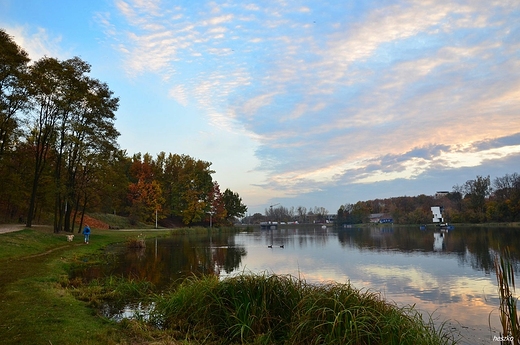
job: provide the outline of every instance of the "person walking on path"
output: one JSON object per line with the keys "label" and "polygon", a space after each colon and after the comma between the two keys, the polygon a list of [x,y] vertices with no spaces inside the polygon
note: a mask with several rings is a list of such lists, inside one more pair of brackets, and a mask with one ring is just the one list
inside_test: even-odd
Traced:
{"label": "person walking on path", "polygon": [[87,245],[89,243],[89,239],[91,231],[90,227],[87,225],[85,225],[85,226],[82,233],[84,234],[84,241]]}

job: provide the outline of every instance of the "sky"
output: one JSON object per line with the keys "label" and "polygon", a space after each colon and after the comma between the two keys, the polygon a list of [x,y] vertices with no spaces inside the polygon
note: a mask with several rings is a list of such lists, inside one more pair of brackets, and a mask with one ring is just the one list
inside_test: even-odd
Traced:
{"label": "sky", "polygon": [[46,55],[64,60],[78,56],[92,65],[91,76],[106,82],[120,101],[115,127],[120,131],[119,145],[131,155],[138,152],[155,155],[162,151],[188,155],[211,163],[221,190],[228,188],[239,194],[250,213],[263,212],[271,205],[322,207],[335,214],[340,205],[360,201],[401,196],[434,195],[436,191],[447,191],[479,176],[500,177],[520,171],[520,4],[519,0],[315,1],[265,0],[261,1],[77,0],[0,0],[0,25],[35,61]]}

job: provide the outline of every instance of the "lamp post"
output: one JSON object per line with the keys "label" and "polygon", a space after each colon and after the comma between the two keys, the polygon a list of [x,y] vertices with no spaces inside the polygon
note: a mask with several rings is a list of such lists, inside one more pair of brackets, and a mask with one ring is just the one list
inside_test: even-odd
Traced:
{"label": "lamp post", "polygon": [[207,211],[206,214],[207,212],[210,216],[210,230],[212,227],[212,216],[214,213],[214,211]]}

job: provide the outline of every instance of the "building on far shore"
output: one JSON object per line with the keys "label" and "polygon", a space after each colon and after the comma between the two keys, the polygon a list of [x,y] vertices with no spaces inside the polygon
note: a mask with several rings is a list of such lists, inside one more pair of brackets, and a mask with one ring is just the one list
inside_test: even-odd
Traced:
{"label": "building on far shore", "polygon": [[370,223],[393,223],[393,219],[392,218],[389,214],[385,213],[375,213],[369,215],[369,219]]}
{"label": "building on far shore", "polygon": [[437,191],[435,195],[435,199],[439,199],[445,197],[449,194],[449,191]]}

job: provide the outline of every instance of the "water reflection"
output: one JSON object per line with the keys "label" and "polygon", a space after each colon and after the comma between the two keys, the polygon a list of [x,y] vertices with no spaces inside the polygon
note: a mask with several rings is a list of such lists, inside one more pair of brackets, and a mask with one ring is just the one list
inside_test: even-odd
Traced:
{"label": "water reflection", "polygon": [[204,235],[191,234],[193,235],[177,236],[147,240],[145,248],[128,248],[124,245],[114,246],[108,249],[107,257],[112,258],[111,262],[106,264],[72,272],[72,276],[80,276],[88,280],[113,275],[128,277],[151,282],[159,289],[167,288],[172,284],[190,276],[208,274],[220,275],[222,273],[231,273],[240,267],[242,257],[248,255],[245,246],[235,244],[234,237],[222,234]]}
{"label": "water reflection", "polygon": [[181,235],[147,242],[147,248],[140,250],[128,250],[124,248],[113,248],[114,264],[95,268],[79,274],[92,277],[101,275],[120,274],[148,280],[160,287],[165,287],[177,280],[191,275],[214,274],[223,277],[244,272],[268,272],[299,276],[310,282],[322,282],[326,281],[349,282],[355,287],[380,291],[384,297],[400,305],[413,305],[428,313],[435,313],[441,320],[454,319],[468,326],[478,327],[482,332],[488,331],[488,315],[494,311],[495,316],[491,318],[492,327],[499,327],[496,311],[498,303],[493,263],[495,253],[502,247],[510,246],[515,272],[519,273],[520,228],[459,227],[451,232],[405,227],[384,227],[339,229],[312,227],[300,228],[283,228],[275,230],[258,230],[251,233],[207,235]]}

